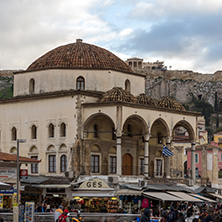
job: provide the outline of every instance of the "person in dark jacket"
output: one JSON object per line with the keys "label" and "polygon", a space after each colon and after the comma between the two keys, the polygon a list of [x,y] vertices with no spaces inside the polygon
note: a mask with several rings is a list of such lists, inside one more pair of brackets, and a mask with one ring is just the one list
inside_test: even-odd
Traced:
{"label": "person in dark jacket", "polygon": [[176,216],[175,212],[173,207],[171,207],[171,209],[169,213],[168,214],[167,218],[167,222],[175,222],[177,217]]}
{"label": "person in dark jacket", "polygon": [[150,222],[150,214],[151,212],[149,208],[146,208],[144,211],[143,216],[142,214],[141,222]]}

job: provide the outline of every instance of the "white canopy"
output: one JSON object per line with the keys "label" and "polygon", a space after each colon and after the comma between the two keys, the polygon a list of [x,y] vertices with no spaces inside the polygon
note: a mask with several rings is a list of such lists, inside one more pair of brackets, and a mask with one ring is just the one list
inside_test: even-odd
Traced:
{"label": "white canopy", "polygon": [[0,182],[0,190],[10,190],[12,186],[9,184],[2,182]]}
{"label": "white canopy", "polygon": [[143,194],[144,196],[153,197],[151,198],[163,201],[184,201],[184,200],[178,197],[176,197],[172,195],[168,194],[164,192],[143,192]]}
{"label": "white canopy", "polygon": [[174,195],[184,200],[184,201],[193,202],[203,202],[203,200],[201,200],[189,195],[189,194],[182,192],[167,191],[167,193]]}

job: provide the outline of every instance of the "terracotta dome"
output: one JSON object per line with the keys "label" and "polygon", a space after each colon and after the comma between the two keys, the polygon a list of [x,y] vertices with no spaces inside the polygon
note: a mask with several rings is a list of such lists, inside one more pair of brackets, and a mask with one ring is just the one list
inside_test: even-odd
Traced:
{"label": "terracotta dome", "polygon": [[177,110],[181,110],[185,111],[185,109],[180,103],[173,99],[168,97],[163,97],[157,101],[157,105],[160,107],[165,108],[169,108]]}
{"label": "terracotta dome", "polygon": [[125,90],[120,87],[115,87],[105,93],[103,95],[99,102],[107,102],[112,101],[112,102],[116,101],[127,102],[136,103],[136,98],[131,94]]}
{"label": "terracotta dome", "polygon": [[136,97],[137,99],[137,103],[149,105],[153,106],[157,106],[156,103],[156,101],[155,100],[148,96],[145,96],[147,95],[143,93]]}
{"label": "terracotta dome", "polygon": [[39,58],[30,65],[27,69],[28,71],[48,69],[107,69],[120,71],[127,72],[133,72],[131,68],[123,61],[115,55],[107,50],[97,46],[85,43],[83,43],[81,39],[77,39],[76,43],[69,44],[62,46],[56,48],[48,52]]}

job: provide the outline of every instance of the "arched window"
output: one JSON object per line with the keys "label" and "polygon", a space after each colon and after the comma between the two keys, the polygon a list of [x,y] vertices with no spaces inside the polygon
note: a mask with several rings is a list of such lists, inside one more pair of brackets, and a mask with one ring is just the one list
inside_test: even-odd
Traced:
{"label": "arched window", "polygon": [[98,138],[98,125],[96,123],[94,126],[94,138]]}
{"label": "arched window", "polygon": [[11,139],[12,141],[16,141],[17,139],[17,130],[14,126],[11,131]]}
{"label": "arched window", "polygon": [[85,82],[84,78],[80,76],[80,77],[77,78],[76,83],[76,89],[79,90],[85,90]]}
{"label": "arched window", "polygon": [[66,124],[65,123],[61,123],[60,126],[60,137],[66,137]]}
{"label": "arched window", "polygon": [[50,123],[48,128],[48,132],[49,138],[54,138],[54,125],[51,123]]}
{"label": "arched window", "polygon": [[37,127],[34,125],[32,125],[31,130],[31,139],[37,139]]}
{"label": "arched window", "polygon": [[131,91],[131,85],[129,80],[127,79],[125,82],[125,90],[130,93]]}
{"label": "arched window", "polygon": [[30,79],[29,84],[29,91],[30,93],[34,93],[35,91],[35,81],[32,77],[32,79]]}
{"label": "arched window", "polygon": [[60,171],[63,172],[67,171],[67,156],[66,155],[62,155],[60,158]]}

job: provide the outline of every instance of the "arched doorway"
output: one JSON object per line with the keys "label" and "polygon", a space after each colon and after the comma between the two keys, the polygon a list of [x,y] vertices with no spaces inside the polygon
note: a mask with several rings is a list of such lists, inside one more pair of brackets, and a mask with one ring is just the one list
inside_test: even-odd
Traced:
{"label": "arched doorway", "polygon": [[132,166],[133,164],[132,157],[131,155],[127,153],[127,154],[124,155],[122,159],[122,174],[125,175],[132,175]]}

